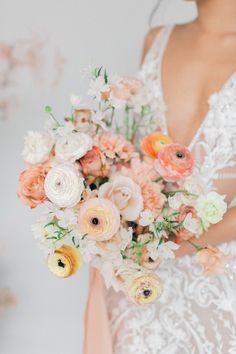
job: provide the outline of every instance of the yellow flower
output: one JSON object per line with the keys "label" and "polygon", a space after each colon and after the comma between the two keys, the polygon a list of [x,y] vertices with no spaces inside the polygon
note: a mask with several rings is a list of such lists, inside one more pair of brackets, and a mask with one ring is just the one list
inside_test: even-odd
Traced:
{"label": "yellow flower", "polygon": [[79,251],[75,248],[67,245],[64,245],[55,251],[53,255],[49,255],[48,258],[48,267],[51,272],[55,275],[59,277],[64,278],[68,277],[74,274],[81,267],[83,263],[82,258]]}
{"label": "yellow flower", "polygon": [[153,303],[161,294],[162,288],[160,281],[160,280],[155,274],[151,273],[139,273],[132,277],[130,278],[126,285],[126,292],[131,301],[138,305],[149,304]]}
{"label": "yellow flower", "polygon": [[120,213],[115,204],[107,199],[101,198],[93,198],[84,202],[81,207],[79,211],[78,218],[79,227],[82,233],[87,235],[91,239],[98,241],[103,241],[111,239],[117,232],[120,226]]}

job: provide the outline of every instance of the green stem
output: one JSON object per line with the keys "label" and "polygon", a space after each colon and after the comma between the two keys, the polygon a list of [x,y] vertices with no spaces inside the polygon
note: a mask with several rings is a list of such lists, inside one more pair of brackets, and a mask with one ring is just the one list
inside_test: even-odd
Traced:
{"label": "green stem", "polygon": [[186,241],[193,246],[197,251],[200,251],[206,248],[207,247],[203,247],[199,245],[197,245],[192,241],[190,239]]}

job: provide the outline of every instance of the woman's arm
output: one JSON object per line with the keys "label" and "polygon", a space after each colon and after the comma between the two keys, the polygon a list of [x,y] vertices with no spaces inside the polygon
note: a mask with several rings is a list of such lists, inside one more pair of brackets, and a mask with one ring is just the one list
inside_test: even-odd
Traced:
{"label": "woman's arm", "polygon": [[[203,247],[209,244],[214,246],[218,244],[231,241],[236,239],[236,207],[231,207],[226,213],[222,221],[215,225],[212,225],[207,232],[206,232],[199,238],[193,238],[192,241],[198,245],[203,246]],[[191,244],[184,240],[179,249],[175,253],[177,257],[181,257],[188,254],[192,254],[196,252],[195,248]]]}

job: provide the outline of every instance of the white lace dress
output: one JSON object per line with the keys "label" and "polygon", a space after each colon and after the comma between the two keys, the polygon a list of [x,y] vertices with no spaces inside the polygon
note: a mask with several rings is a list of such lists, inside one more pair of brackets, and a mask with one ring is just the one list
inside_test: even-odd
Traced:
{"label": "white lace dress", "polygon": [[[142,307],[131,304],[122,294],[109,290],[107,296],[107,303],[114,345],[114,354],[236,354],[236,279],[233,275],[235,268],[235,258],[232,262],[232,274],[211,279],[204,275],[192,256],[186,256],[161,267],[157,272],[162,279],[164,290],[162,296],[155,304]],[[227,200],[231,206],[235,205],[236,187],[236,71],[219,91],[211,95],[209,99],[209,110],[200,128],[193,139],[189,147],[195,156],[205,188],[210,189],[214,188],[227,196]],[[155,98],[164,108],[164,102],[161,84],[161,63],[166,44],[174,26],[165,26],[158,34],[141,70],[140,74],[147,84],[152,85]],[[156,119],[156,126],[148,128],[152,131],[159,126],[163,132],[168,134],[164,110]],[[236,240],[220,246],[221,250],[232,254],[236,259]]]}

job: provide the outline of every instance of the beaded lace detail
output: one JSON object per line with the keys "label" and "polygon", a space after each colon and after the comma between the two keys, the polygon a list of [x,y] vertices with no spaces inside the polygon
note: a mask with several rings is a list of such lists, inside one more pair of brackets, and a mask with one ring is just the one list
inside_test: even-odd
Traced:
{"label": "beaded lace detail", "polygon": [[[236,241],[219,245],[224,252],[232,254],[234,258],[231,263],[231,269],[228,275],[210,279],[204,274],[195,262],[193,257],[187,256],[162,265],[158,271],[158,275],[163,279],[163,294],[156,304],[140,307],[131,304],[121,293],[116,293],[112,290],[108,290],[108,310],[111,324],[115,354],[236,354]],[[226,196],[230,206],[236,206],[236,71],[219,91],[211,95],[209,99],[209,109],[202,124],[196,133],[189,147],[195,156],[199,173],[206,190],[214,188]],[[161,64],[164,51],[173,26],[165,26],[158,34],[146,58],[139,75],[153,90],[153,96],[162,108],[155,118],[155,125],[139,133],[143,135],[159,127],[164,133],[168,134],[165,113],[165,108],[161,80]]]}

